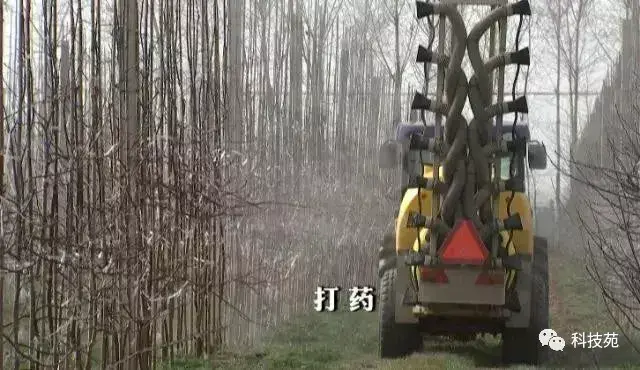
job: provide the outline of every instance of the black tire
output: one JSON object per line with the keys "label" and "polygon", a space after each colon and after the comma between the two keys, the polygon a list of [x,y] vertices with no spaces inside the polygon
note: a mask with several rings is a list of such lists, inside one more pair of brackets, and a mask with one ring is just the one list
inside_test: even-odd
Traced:
{"label": "black tire", "polygon": [[395,284],[397,271],[395,267],[384,272],[380,282],[380,330],[379,334],[380,354],[381,358],[395,358],[405,356],[422,349],[423,345],[423,341],[418,324],[398,324],[395,320]]}
{"label": "black tire", "polygon": [[392,268],[395,268],[396,261],[395,240],[395,232],[387,232],[384,236],[380,247],[378,251],[379,256],[378,277],[382,279],[384,272]]}
{"label": "black tire", "polygon": [[532,270],[531,312],[529,326],[525,328],[505,328],[502,334],[502,352],[503,362],[510,364],[519,364],[542,365],[548,360],[549,350],[547,346],[541,346],[538,337],[541,330],[549,328],[549,298],[548,275],[548,245],[545,238],[534,237],[534,256]]}

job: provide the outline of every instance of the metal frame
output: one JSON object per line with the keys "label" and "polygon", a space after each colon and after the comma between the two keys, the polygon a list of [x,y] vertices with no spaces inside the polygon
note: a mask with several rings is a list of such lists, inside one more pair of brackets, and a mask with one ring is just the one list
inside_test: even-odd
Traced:
{"label": "metal frame", "polygon": [[[493,267],[502,268],[498,258],[499,240],[494,229],[498,221],[500,197],[493,189],[502,189],[504,185],[499,175],[491,178],[491,172],[500,173],[500,156],[488,155],[486,148],[503,148],[503,113],[526,112],[526,101],[505,102],[505,65],[529,63],[528,53],[506,54],[507,22],[509,16],[530,13],[529,5],[523,2],[508,4],[507,0],[443,0],[436,3],[418,3],[418,18],[437,14],[439,21],[437,53],[433,54],[422,53],[419,60],[437,65],[437,81],[435,102],[426,98],[427,93],[417,94],[411,108],[435,112],[434,141],[423,140],[431,151],[442,151],[433,164],[435,175],[444,164],[449,171],[445,175],[446,189],[444,195],[432,187],[432,219],[423,225],[432,231],[425,264],[432,265],[438,263],[437,252],[444,228],[450,227],[461,218],[471,218],[480,233],[487,236],[496,234],[488,245]],[[455,279],[465,293],[449,291],[456,287],[431,285],[418,282],[419,289],[415,293],[411,288],[413,284],[409,279],[411,268],[401,263],[397,265],[396,318],[398,322],[415,322],[416,318],[409,306],[414,302],[420,307],[420,303],[449,302],[467,303],[469,299],[478,304],[498,304],[505,301],[505,286],[479,294],[472,278],[474,273],[464,269],[457,272],[459,279]],[[465,6],[489,6],[492,12],[468,31],[456,7]],[[527,275],[518,281],[518,291],[524,304],[529,302],[530,288],[527,284],[530,267],[519,273]],[[474,76],[468,79],[461,67],[462,60],[467,53],[474,70]],[[471,102],[474,119],[468,124],[461,113],[467,99]],[[528,310],[522,310],[520,314],[510,315],[513,326],[528,320]],[[480,43],[485,32],[489,32],[489,54],[483,58]],[[445,45],[452,43],[451,55],[445,55]],[[398,261],[404,261],[406,251],[398,251]],[[489,133],[494,118],[496,129],[495,134]],[[447,35],[447,20],[450,24],[450,35]],[[452,131],[444,135],[443,126]]]}
{"label": "metal frame", "polygon": [[[490,30],[490,42],[488,59],[506,53],[507,18],[503,17],[498,22],[491,25]],[[494,92],[493,85],[497,84],[497,96],[491,95],[491,103],[500,104],[504,103],[505,64],[499,64],[497,73],[490,70],[490,90]],[[441,0],[439,4],[455,6],[461,5],[472,6],[489,6],[492,11],[503,5],[508,4],[507,0]],[[440,106],[444,102],[445,88],[445,72],[448,67],[442,63],[437,63],[437,85],[435,97],[435,106]],[[445,14],[439,14],[438,47],[437,51],[440,56],[445,54],[445,46],[449,41],[453,46],[453,33],[447,39],[446,18]],[[502,137],[503,113],[499,112],[495,117],[495,121],[498,128],[494,141],[496,146],[502,147]],[[444,115],[435,109],[435,137],[440,140],[443,136],[443,129],[442,125]],[[437,215],[441,209],[443,198],[441,194],[433,191],[433,199],[431,215]],[[429,245],[428,253],[430,261],[436,261],[436,257],[439,238],[431,238]],[[495,217],[498,212],[500,196],[491,196],[491,218]],[[490,248],[492,260],[496,260],[499,247],[498,238],[493,238]],[[500,160],[491,159],[490,164],[496,174],[500,172]],[[434,163],[434,173],[439,173],[441,165],[439,158]],[[494,188],[500,188],[500,178],[496,178],[492,184]],[[499,37],[496,53],[496,37],[498,33]]]}
{"label": "metal frame", "polygon": [[[505,65],[501,65],[498,70],[497,79],[497,99],[496,103],[500,104],[504,102]],[[499,22],[499,33],[500,35],[498,56],[504,54],[506,51],[507,18],[502,18]],[[501,147],[503,139],[502,134],[503,114],[498,114],[496,117],[496,146]],[[496,260],[499,247],[499,242],[498,238],[492,238],[491,253],[492,259]],[[497,196],[493,196],[492,217],[494,217],[498,212],[500,198],[499,193]],[[495,173],[500,173],[500,161],[495,159],[493,165]],[[495,187],[499,189],[500,183],[500,176],[495,176]],[[493,32],[495,28],[495,24],[492,28]]]}
{"label": "metal frame", "polygon": [[[436,105],[442,105],[444,93],[445,71],[446,68],[444,64],[437,64],[437,71]],[[439,17],[438,54],[444,55],[447,34],[446,29],[446,16],[440,13]],[[435,112],[434,138],[439,139],[443,136],[442,131],[442,127],[443,113]],[[431,215],[435,216],[440,212],[441,195],[437,192],[432,192],[432,210]],[[429,245],[429,258],[435,260],[438,246],[438,238],[431,238]],[[440,174],[440,159],[436,155],[433,167],[434,167],[434,174]]]}

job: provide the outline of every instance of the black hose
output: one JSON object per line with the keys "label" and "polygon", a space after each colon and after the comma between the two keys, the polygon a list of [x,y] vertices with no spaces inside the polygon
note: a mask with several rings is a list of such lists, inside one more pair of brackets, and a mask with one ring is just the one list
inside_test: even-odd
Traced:
{"label": "black hose", "polygon": [[[509,167],[509,178],[515,178],[515,159],[517,151],[515,149],[511,155]],[[515,44],[515,51],[519,50],[520,37],[524,16],[520,15],[518,28],[517,30]],[[516,89],[521,67],[518,63],[512,87],[512,99],[516,100]],[[515,143],[518,136],[516,129],[517,121],[518,123],[519,114],[516,110],[514,113],[514,120],[512,126],[512,141]],[[507,201],[507,216],[511,217],[512,213],[511,208],[516,192],[513,188],[511,194]],[[509,231],[509,236],[505,246],[507,256],[509,252],[509,245],[512,243],[514,231],[513,229]],[[511,289],[515,289],[516,285],[517,274],[515,274]]]}
{"label": "black hose", "polygon": [[[432,51],[433,44],[435,40],[435,26],[433,20],[433,15],[427,16],[427,18],[431,34],[427,50],[430,52]],[[416,296],[419,294],[419,286],[416,274],[412,272],[411,275],[411,281],[413,285]],[[418,200],[418,206],[419,214],[422,215],[423,214],[421,197],[421,188],[422,187],[418,186],[417,194]],[[421,177],[424,177],[424,162],[422,150],[419,150],[420,165],[420,169]],[[420,228],[416,228],[418,245],[419,249],[423,245],[420,237]],[[425,110],[421,110],[421,116],[423,123],[425,127],[427,126]],[[428,72],[427,68],[427,63],[424,64],[425,85],[427,84]],[[439,174],[433,174],[434,184],[436,180],[438,175]],[[429,93],[425,90],[425,96]],[[433,202],[433,196],[432,199]]]}

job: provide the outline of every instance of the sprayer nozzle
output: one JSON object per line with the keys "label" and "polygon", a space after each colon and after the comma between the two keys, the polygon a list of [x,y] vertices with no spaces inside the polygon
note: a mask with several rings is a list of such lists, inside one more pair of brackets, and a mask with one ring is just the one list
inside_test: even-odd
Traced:
{"label": "sprayer nozzle", "polygon": [[531,8],[528,0],[522,0],[518,2],[513,4],[512,7],[513,14],[522,15],[531,15]]}
{"label": "sprayer nozzle", "polygon": [[433,4],[425,2],[419,1],[417,1],[416,4],[417,14],[417,18],[420,19],[430,15],[434,14],[435,9]]}
{"label": "sprayer nozzle", "polygon": [[509,112],[528,113],[528,105],[527,101],[526,96],[522,96],[522,97],[516,99],[508,104],[508,108]]}
{"label": "sprayer nozzle", "polygon": [[503,220],[504,229],[507,230],[522,230],[523,228],[522,221],[519,213],[514,213],[516,214],[513,214],[509,217]]}
{"label": "sprayer nozzle", "polygon": [[418,92],[417,91],[412,102],[411,109],[416,110],[428,110],[431,106],[432,103],[430,99],[427,98],[422,94]]}
{"label": "sprayer nozzle", "polygon": [[427,49],[421,45],[419,45],[416,61],[416,62],[421,63],[431,63],[433,59],[433,52]]}
{"label": "sprayer nozzle", "polygon": [[427,226],[429,222],[429,219],[425,216],[419,213],[411,213],[408,218],[407,221],[406,227],[409,228],[418,228]]}
{"label": "sprayer nozzle", "polygon": [[527,47],[510,54],[510,59],[512,63],[522,65],[530,65],[530,52],[529,47]]}

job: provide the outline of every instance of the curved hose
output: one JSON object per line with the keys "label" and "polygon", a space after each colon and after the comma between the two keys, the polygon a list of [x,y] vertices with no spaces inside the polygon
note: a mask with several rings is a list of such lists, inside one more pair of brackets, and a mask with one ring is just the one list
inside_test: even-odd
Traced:
{"label": "curved hose", "polygon": [[465,187],[466,173],[466,166],[465,159],[460,159],[456,165],[456,170],[454,174],[455,181],[452,182],[442,203],[441,214],[443,219],[448,225],[452,225],[455,221],[454,217],[456,214],[456,209],[459,204],[462,208],[461,196]]}
{"label": "curved hose", "polygon": [[[440,211],[442,219],[451,227],[455,221],[456,209],[464,206],[461,200],[465,186],[466,170],[467,123],[462,114],[468,91],[468,84],[466,76],[461,66],[467,46],[467,30],[463,19],[456,7],[450,5],[436,4],[428,4],[428,10],[423,13],[446,15],[450,22],[453,36],[453,50],[449,58],[445,74],[445,89],[446,99],[449,104],[449,108],[444,125],[445,131],[445,141],[448,145],[447,154],[443,162],[444,178],[447,188]],[[438,62],[443,62],[446,58],[438,55]]]}
{"label": "curved hose", "polygon": [[508,17],[512,15],[530,15],[531,11],[528,0],[523,0],[518,2],[500,7],[493,11],[473,28],[469,33],[467,43],[467,48],[470,62],[477,76],[479,89],[485,106],[491,103],[491,85],[489,73],[485,67],[481,56],[479,42],[484,33],[496,22],[502,18]]}
{"label": "curved hose", "polygon": [[[469,136],[468,140],[469,150],[469,154],[473,161],[469,161],[468,166],[475,166],[474,170],[476,174],[474,181],[478,190],[474,197],[474,204],[465,206],[468,208],[467,214],[475,214],[479,209],[480,215],[481,225],[490,221],[491,215],[491,206],[487,201],[491,195],[491,174],[489,166],[489,155],[485,148],[487,144],[489,137],[491,118],[497,114],[523,110],[521,106],[511,104],[513,110],[506,109],[502,113],[497,106],[490,108],[496,110],[493,115],[485,109],[477,85],[477,78],[475,74],[470,80],[469,99],[471,105],[474,112],[474,118],[469,125]],[[492,58],[484,65],[489,74],[496,68],[509,64],[529,64],[529,49],[527,48],[511,53],[506,53]]]}
{"label": "curved hose", "polygon": [[[469,125],[469,156],[473,159],[468,162],[468,173],[474,172],[474,185],[468,188],[477,188],[472,203],[469,196],[465,196],[466,201],[471,202],[465,205],[465,212],[470,215],[476,224],[484,225],[491,222],[492,214],[491,205],[488,201],[492,194],[491,173],[489,156],[484,149],[488,141],[491,127],[491,118],[495,115],[517,111],[519,107],[514,105],[515,101],[510,104],[513,110],[500,108],[495,106],[490,107],[492,88],[490,73],[497,67],[512,63],[520,65],[528,62],[529,56],[528,49],[505,54],[494,57],[485,64],[481,56],[479,42],[484,33],[498,20],[514,15],[531,14],[531,9],[527,0],[523,0],[519,2],[503,6],[493,11],[470,31],[467,42],[467,48],[471,64],[475,72],[469,82],[469,100],[474,114],[474,118]],[[480,215],[479,219],[475,216],[478,211]]]}
{"label": "curved hose", "polygon": [[461,113],[467,98],[468,90],[465,76],[461,74],[460,81],[453,101],[449,110],[449,114],[445,122],[445,141],[449,146],[446,157],[443,161],[445,181],[449,185],[454,179],[454,174],[449,169],[453,169],[457,161],[461,158],[466,157],[467,137],[467,122]]}
{"label": "curved hose", "polygon": [[[475,184],[478,189],[474,197],[474,209],[469,205],[466,206],[467,209],[480,210],[482,225],[490,221],[491,213],[490,205],[487,201],[490,197],[492,193],[492,185],[490,180],[489,161],[487,155],[480,144],[479,133],[477,126],[478,121],[475,117],[469,125],[469,138],[468,142],[470,155],[470,160],[467,166],[474,166],[475,176]],[[499,104],[495,104],[483,111],[483,115],[490,119],[497,115],[502,114],[516,112],[524,112],[528,111],[526,99],[522,98],[513,101]]]}
{"label": "curved hose", "polygon": [[[491,221],[492,211],[488,201],[493,193],[491,180],[490,159],[491,152],[487,151],[492,117],[505,113],[527,111],[526,100],[518,99],[508,103],[490,105],[492,89],[490,78],[490,74],[495,68],[509,64],[528,64],[529,58],[528,49],[494,57],[484,64],[480,52],[479,42],[484,33],[497,21],[512,15],[529,15],[531,11],[528,0],[523,0],[516,3],[503,6],[493,11],[470,31],[468,35],[463,19],[455,6],[449,5],[418,2],[417,7],[418,18],[438,14],[447,16],[451,24],[453,43],[453,48],[450,56],[441,55],[421,47],[418,52],[418,62],[436,63],[440,66],[446,65],[444,87],[446,103],[435,104],[421,94],[417,93],[411,108],[440,112],[446,110],[446,119],[444,125],[444,145],[447,149],[443,163],[446,192],[443,198],[440,213],[441,220],[451,226],[459,215],[470,218],[479,229]],[[467,50],[475,75],[468,81],[461,64]],[[468,124],[461,114],[468,95],[475,118]]]}
{"label": "curved hose", "polygon": [[[488,119],[481,108],[486,108],[486,105],[481,97],[481,92],[477,75],[474,73],[469,81],[469,99],[474,115],[480,123],[484,123],[484,125],[480,131],[480,143],[483,147],[487,144],[488,140],[489,131],[491,127],[488,123]],[[521,65],[530,65],[530,52],[528,47],[515,52],[507,53],[492,57],[491,59],[484,64],[484,70],[488,73],[493,72],[496,68],[512,64]]]}

